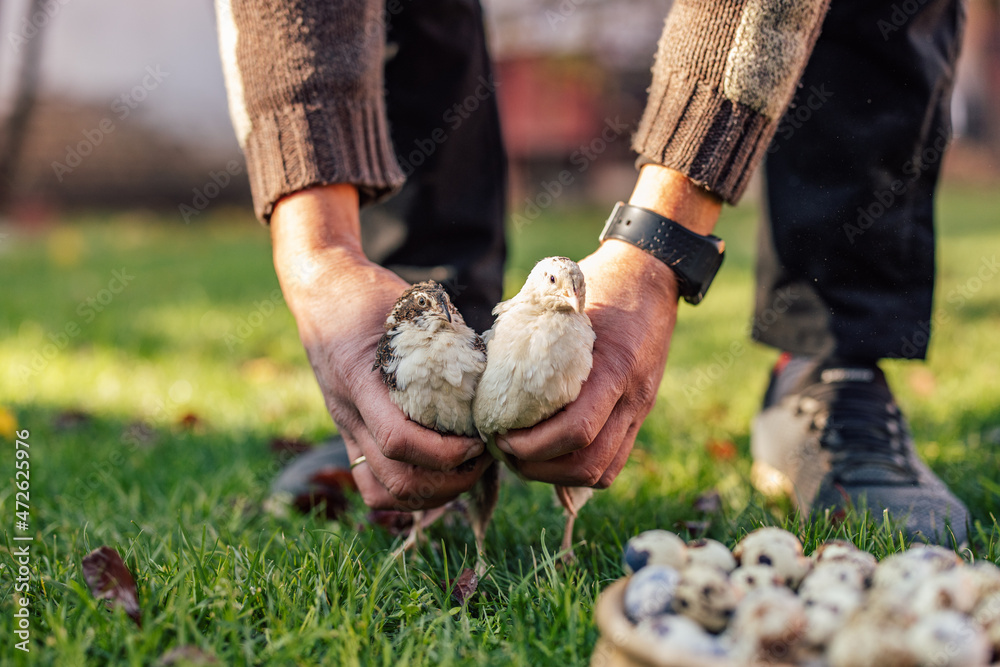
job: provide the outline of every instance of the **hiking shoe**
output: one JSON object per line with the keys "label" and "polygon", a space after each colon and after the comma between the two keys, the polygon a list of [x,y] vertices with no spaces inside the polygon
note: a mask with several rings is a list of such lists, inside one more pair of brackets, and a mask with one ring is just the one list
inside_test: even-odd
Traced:
{"label": "hiking shoe", "polygon": [[910,431],[878,366],[793,356],[784,353],[774,368],[762,410],[753,421],[751,443],[753,459],[752,482],[765,495],[788,494],[803,515],[833,507],[840,508],[865,506],[874,512],[888,510],[893,519],[904,520],[909,537],[923,541],[949,543],[953,532],[956,546],[966,542],[968,510],[916,454]]}

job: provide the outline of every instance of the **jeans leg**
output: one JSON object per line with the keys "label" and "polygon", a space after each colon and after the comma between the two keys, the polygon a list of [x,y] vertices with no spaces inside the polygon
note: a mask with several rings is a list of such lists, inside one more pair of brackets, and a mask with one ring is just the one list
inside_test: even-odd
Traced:
{"label": "jeans leg", "polygon": [[780,124],[766,161],[765,221],[760,233],[754,339],[797,354],[831,354],[846,359],[924,358],[929,334],[934,276],[934,195],[944,151],[950,135],[949,106],[964,14],[961,0],[834,0],[792,106]]}

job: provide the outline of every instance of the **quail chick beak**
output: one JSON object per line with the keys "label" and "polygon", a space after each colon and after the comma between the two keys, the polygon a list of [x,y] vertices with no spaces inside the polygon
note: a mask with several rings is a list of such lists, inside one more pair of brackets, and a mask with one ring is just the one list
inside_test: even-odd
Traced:
{"label": "quail chick beak", "polygon": [[452,323],[452,317],[448,308],[448,304],[442,300],[438,303],[444,316],[448,323]]}
{"label": "quail chick beak", "polygon": [[582,312],[584,304],[583,303],[578,290],[575,287],[571,290],[564,291],[563,296],[566,302],[572,310],[578,314]]}

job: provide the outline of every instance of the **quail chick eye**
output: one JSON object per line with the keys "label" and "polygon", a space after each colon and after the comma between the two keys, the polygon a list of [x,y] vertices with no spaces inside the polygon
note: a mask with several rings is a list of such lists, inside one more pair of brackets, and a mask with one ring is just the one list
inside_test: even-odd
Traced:
{"label": "quail chick eye", "polygon": [[554,274],[549,276],[550,283],[554,284],[556,281]]}
{"label": "quail chick eye", "polygon": [[425,307],[427,304],[427,299],[423,297],[419,297],[417,301],[418,305],[421,307]]}

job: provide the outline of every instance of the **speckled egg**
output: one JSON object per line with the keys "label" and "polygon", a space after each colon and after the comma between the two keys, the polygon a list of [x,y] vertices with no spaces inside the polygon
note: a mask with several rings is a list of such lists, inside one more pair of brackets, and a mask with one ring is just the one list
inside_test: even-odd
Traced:
{"label": "speckled egg", "polygon": [[672,567],[661,565],[650,565],[640,570],[630,578],[624,593],[624,610],[627,617],[635,623],[651,617],[670,612],[680,579],[680,574]]}
{"label": "speckled egg", "polygon": [[919,655],[922,665],[941,667],[978,667],[988,665],[992,654],[992,649],[986,636],[980,628],[963,614],[952,611],[940,611],[922,617],[909,629],[908,638],[914,651]]}
{"label": "speckled egg", "polygon": [[673,600],[673,609],[678,613],[686,615],[699,623],[706,629],[712,632],[720,632],[727,626],[738,601],[738,594],[729,581],[728,577],[717,568],[705,565],[691,565],[681,572],[681,578]]}
{"label": "speckled egg", "polygon": [[724,656],[725,651],[718,639],[704,630],[697,622],[685,616],[670,614],[645,619],[636,626],[636,634],[640,640],[647,642],[658,650],[671,654],[686,654],[694,656]]}
{"label": "speckled egg", "polygon": [[804,557],[801,543],[795,535],[781,529],[770,527],[766,527],[753,531],[736,545],[733,554],[739,561],[741,566],[760,565],[771,567],[783,578],[789,587],[795,588],[810,569],[812,560]]}
{"label": "speckled egg", "polygon": [[807,621],[803,604],[789,589],[782,587],[764,587],[751,592],[739,604],[733,619],[731,631],[736,653],[742,660],[788,661],[794,653],[805,632]]}
{"label": "speckled egg", "polygon": [[725,545],[715,540],[704,538],[688,542],[689,563],[706,565],[714,567],[726,573],[732,572],[737,566],[736,559]]}
{"label": "speckled egg", "polygon": [[648,565],[666,565],[678,570],[687,565],[689,559],[687,546],[681,538],[672,532],[661,530],[648,530],[632,538],[627,542],[624,554],[624,568],[628,574],[637,572]]}
{"label": "speckled egg", "polygon": [[741,597],[757,589],[764,587],[785,587],[785,580],[772,567],[761,565],[748,565],[734,570],[730,575],[730,581]]}

